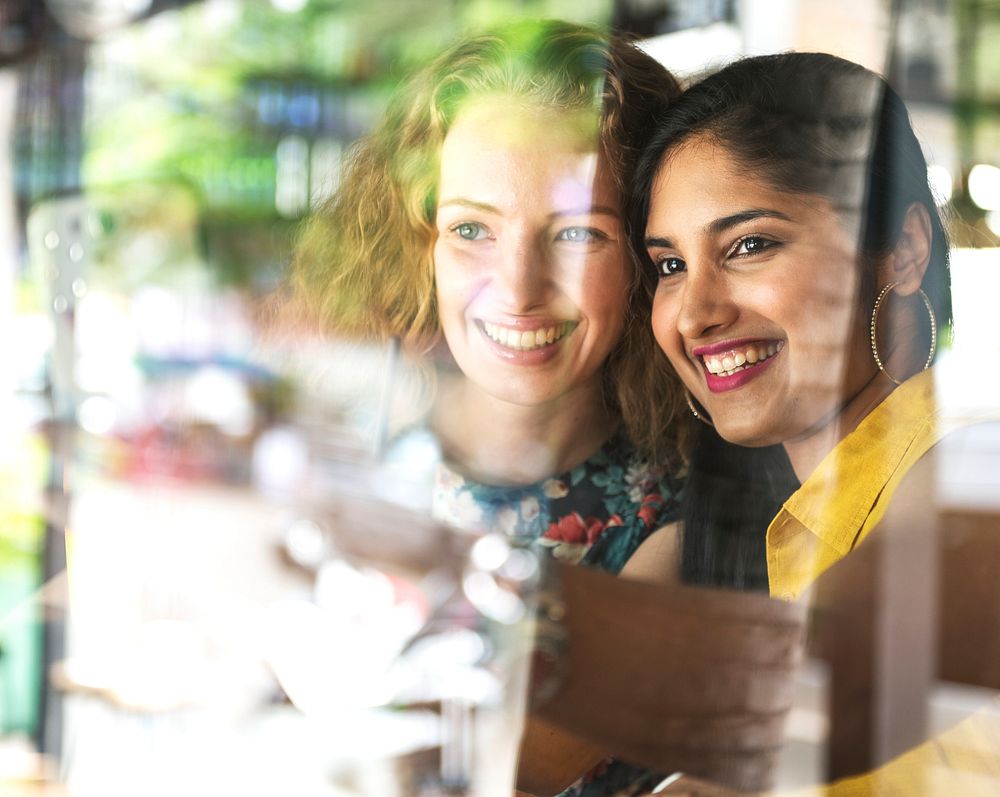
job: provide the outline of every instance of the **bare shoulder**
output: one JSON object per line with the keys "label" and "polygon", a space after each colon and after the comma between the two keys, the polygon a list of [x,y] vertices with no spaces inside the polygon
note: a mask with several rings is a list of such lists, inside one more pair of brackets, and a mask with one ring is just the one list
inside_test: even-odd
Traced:
{"label": "bare shoulder", "polygon": [[678,522],[657,529],[650,535],[627,562],[621,572],[622,578],[655,583],[677,583],[679,579],[679,555],[681,526]]}

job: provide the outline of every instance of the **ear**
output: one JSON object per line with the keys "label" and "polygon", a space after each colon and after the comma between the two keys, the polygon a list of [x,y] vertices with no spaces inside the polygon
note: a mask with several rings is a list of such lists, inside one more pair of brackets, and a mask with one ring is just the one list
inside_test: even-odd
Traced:
{"label": "ear", "polygon": [[895,291],[898,295],[912,295],[919,289],[929,263],[933,238],[929,211],[922,203],[914,202],[907,209],[903,219],[898,239],[891,253],[879,269],[880,286],[892,283],[898,283]]}

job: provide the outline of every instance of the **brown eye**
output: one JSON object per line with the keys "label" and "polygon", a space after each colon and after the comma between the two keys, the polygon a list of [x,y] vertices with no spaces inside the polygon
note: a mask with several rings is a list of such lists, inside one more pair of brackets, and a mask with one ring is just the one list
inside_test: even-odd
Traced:
{"label": "brown eye", "polygon": [[760,236],[748,236],[738,241],[733,251],[733,256],[741,256],[757,254],[771,247],[775,243]]}
{"label": "brown eye", "polygon": [[657,261],[656,265],[659,276],[664,277],[685,271],[686,269],[686,264],[682,259],[675,257],[663,257]]}

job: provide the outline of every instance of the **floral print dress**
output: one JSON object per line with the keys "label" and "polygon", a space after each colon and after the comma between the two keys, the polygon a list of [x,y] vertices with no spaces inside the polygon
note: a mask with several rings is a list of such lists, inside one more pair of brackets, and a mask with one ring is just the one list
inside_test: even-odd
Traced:
{"label": "floral print dress", "polygon": [[[502,532],[513,537],[534,541],[556,559],[618,573],[650,533],[678,518],[683,476],[652,468],[640,458],[625,436],[615,435],[587,461],[565,473],[532,485],[497,487],[468,480],[445,465],[440,465],[433,495],[432,513],[440,520],[464,528]],[[610,758],[568,789],[559,797],[629,797],[651,791],[663,776]]]}

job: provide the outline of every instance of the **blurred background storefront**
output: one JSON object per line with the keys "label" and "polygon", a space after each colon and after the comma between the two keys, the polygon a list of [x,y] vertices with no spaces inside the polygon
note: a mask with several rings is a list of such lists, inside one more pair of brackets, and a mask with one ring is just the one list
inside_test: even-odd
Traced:
{"label": "blurred background storefront", "polygon": [[[614,26],[642,38],[644,47],[687,80],[742,54],[798,49],[837,53],[890,76],[912,109],[941,202],[953,207],[955,342],[942,363],[946,399],[961,408],[1000,390],[1000,341],[992,307],[1000,282],[1000,4],[983,0],[211,0],[0,0],[0,578],[0,790],[81,794],[221,793],[388,794],[372,771],[347,770],[369,743],[383,754],[423,744],[433,734],[419,722],[335,730],[322,706],[350,704],[343,685],[364,683],[351,652],[328,640],[346,605],[379,605],[399,628],[386,650],[405,637],[420,609],[398,584],[326,568],[335,535],[323,522],[323,496],[334,490],[364,494],[366,469],[391,467],[409,475],[424,458],[418,443],[405,464],[378,461],[383,440],[418,420],[429,404],[426,379],[392,351],[296,335],[274,319],[266,303],[288,264],[298,222],[336,187],[341,154],[377,120],[393,87],[407,72],[461,33],[518,17],[555,17]],[[817,663],[802,682],[804,708],[792,716],[787,785],[823,777],[827,724],[823,665]],[[999,511],[1000,442],[986,441],[941,483],[962,523]],[[961,672],[940,689],[940,721],[982,704],[977,688],[1000,685]],[[419,503],[419,490],[400,476],[396,503]]]}

